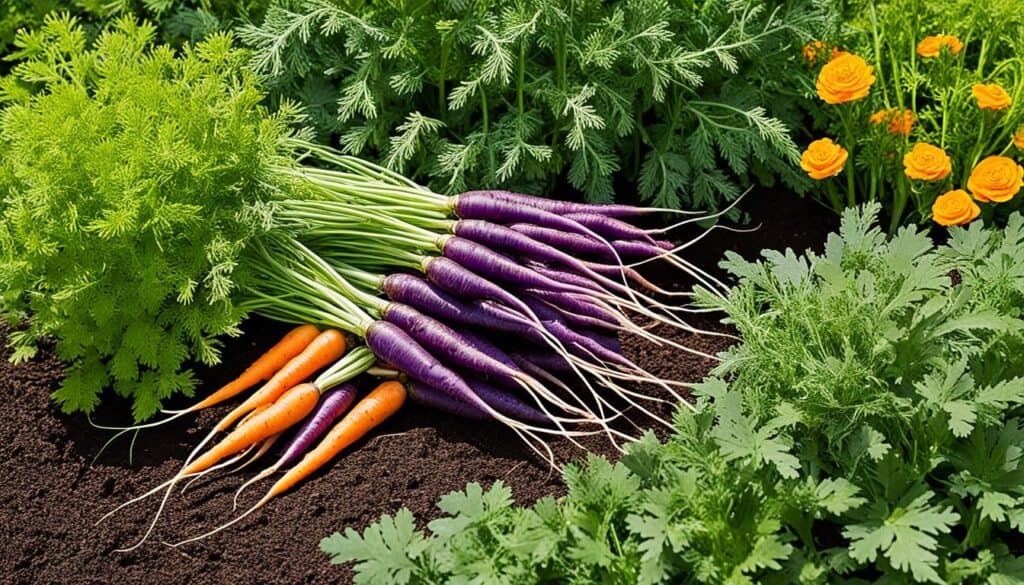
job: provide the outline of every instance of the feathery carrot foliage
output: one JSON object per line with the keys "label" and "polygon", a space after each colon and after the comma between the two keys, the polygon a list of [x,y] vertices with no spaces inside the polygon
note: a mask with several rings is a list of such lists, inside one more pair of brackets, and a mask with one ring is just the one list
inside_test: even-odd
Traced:
{"label": "feathery carrot foliage", "polygon": [[134,400],[135,418],[144,419],[157,410],[161,400],[176,392],[190,393],[196,382],[184,365],[190,357],[211,365],[219,360],[217,336],[235,333],[242,314],[230,301],[245,268],[237,261],[248,240],[266,228],[258,204],[280,185],[267,168],[287,161],[281,141],[290,135],[294,112],[286,108],[271,116],[260,105],[264,97],[253,74],[245,68],[248,52],[235,47],[230,34],[218,33],[176,55],[174,48],[153,43],[156,27],[124,17],[90,43],[74,18],[50,15],[41,29],[17,36],[18,64],[0,83],[0,281],[4,316],[25,327],[10,337],[15,361],[31,358],[41,336],[55,336],[60,357],[71,365],[56,397],[66,411],[92,411],[104,386]]}

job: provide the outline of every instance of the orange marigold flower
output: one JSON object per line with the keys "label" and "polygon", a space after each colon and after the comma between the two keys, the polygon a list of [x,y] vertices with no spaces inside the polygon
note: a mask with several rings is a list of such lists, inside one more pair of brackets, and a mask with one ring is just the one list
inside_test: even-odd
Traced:
{"label": "orange marigold flower", "polygon": [[806,44],[802,49],[802,53],[806,61],[808,66],[814,66],[820,57],[828,55],[828,61],[832,61],[839,56],[847,53],[836,46],[832,46],[829,52],[829,46],[823,41],[817,39]]}
{"label": "orange marigold flower", "polygon": [[1018,127],[1013,136],[1013,143],[1015,147],[1019,149],[1024,150],[1024,123]]}
{"label": "orange marigold flower", "polygon": [[968,223],[980,215],[980,208],[964,190],[952,190],[938,197],[932,205],[932,217],[935,222],[944,226],[954,226]]}
{"label": "orange marigold flower", "polygon": [[931,182],[945,179],[952,170],[950,157],[939,147],[926,143],[918,143],[902,158],[907,178]]}
{"label": "orange marigold flower", "polygon": [[895,134],[901,134],[905,136],[909,135],[916,121],[916,116],[913,111],[906,109],[901,113],[899,109],[880,110],[869,117],[869,121],[874,124],[879,125],[888,122],[888,132]]}
{"label": "orange marigold flower", "polygon": [[1002,156],[994,155],[983,159],[972,171],[967,183],[967,187],[976,200],[984,202],[990,201],[999,203],[1008,201],[1016,195],[1024,184],[1024,168],[1012,159]]}
{"label": "orange marigold flower", "polygon": [[906,109],[901,113],[895,112],[889,123],[888,129],[890,133],[897,134],[901,134],[908,137],[916,121],[916,116],[913,111]]}
{"label": "orange marigold flower", "polygon": [[972,88],[972,94],[976,98],[978,107],[985,110],[1002,110],[1008,108],[1012,103],[1012,99],[1000,85],[996,84],[974,84]]}
{"label": "orange marigold flower", "polygon": [[943,47],[947,47],[952,55],[956,55],[963,47],[962,43],[956,36],[939,34],[926,37],[917,45],[917,54],[922,57],[929,58],[933,58],[939,56]]}
{"label": "orange marigold flower", "polygon": [[825,53],[827,50],[827,46],[822,40],[814,40],[803,46],[802,53],[809,66],[813,66],[815,63],[819,55]]}
{"label": "orange marigold flower", "polygon": [[828,138],[822,138],[811,143],[803,153],[801,159],[801,167],[812,179],[821,180],[834,176],[841,171],[848,157],[848,151]]}
{"label": "orange marigold flower", "polygon": [[861,99],[867,96],[875,80],[873,73],[873,67],[869,65],[861,57],[848,53],[840,55],[825,65],[819,74],[816,85],[817,93],[821,99],[830,104],[838,104]]}
{"label": "orange marigold flower", "polygon": [[883,109],[876,112],[869,117],[869,121],[873,124],[880,125],[886,122],[889,118],[892,110]]}

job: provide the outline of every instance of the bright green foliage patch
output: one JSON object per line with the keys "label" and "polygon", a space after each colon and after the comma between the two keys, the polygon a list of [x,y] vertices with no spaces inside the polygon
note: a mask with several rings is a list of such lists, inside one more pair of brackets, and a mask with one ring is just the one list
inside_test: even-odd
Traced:
{"label": "bright green foliage patch", "polygon": [[979,225],[953,231],[949,244],[936,248],[925,234],[907,227],[890,239],[874,225],[878,206],[845,212],[841,232],[830,236],[823,255],[768,252],[756,264],[731,256],[725,264],[741,280],[726,301],[704,294],[703,304],[724,309],[745,341],[724,354],[719,368],[696,389],[697,410],[677,413],[674,433],[665,444],[644,436],[617,465],[591,455],[585,465],[569,465],[564,473],[569,492],[562,500],[543,499],[530,508],[514,507],[507,489],[498,482],[485,492],[475,485],[442,499],[443,516],[420,533],[405,510],[359,533],[351,529],[323,540],[320,547],[337,562],[355,561],[358,583],[766,583],[770,584],[939,583],[1020,583],[1024,578],[1024,557],[1019,545],[1024,524],[1024,376],[1024,320],[1024,218],[1012,215],[1005,230],[985,230]]}
{"label": "bright green foliage patch", "polygon": [[796,188],[806,186],[795,165],[797,150],[788,132],[799,100],[794,89],[803,69],[798,47],[823,20],[819,11],[803,0],[774,3],[747,0],[686,3],[651,0],[593,1],[389,1],[347,5],[320,0],[283,1],[269,9],[263,25],[243,28],[239,36],[254,49],[254,63],[278,94],[302,100],[322,135],[335,136],[344,150],[382,163],[446,193],[503,186],[531,193],[548,193],[567,182],[593,202],[638,195],[657,206],[716,208],[739,195],[741,185],[754,178],[769,182],[777,175]]}
{"label": "bright green foliage patch", "polygon": [[84,31],[67,17],[49,17],[41,30],[18,37],[20,63],[0,83],[0,98],[7,106],[0,113],[0,278],[3,312],[12,323],[28,325],[10,338],[15,360],[30,359],[41,336],[55,336],[59,356],[71,366],[56,396],[65,411],[91,411],[108,384],[120,395],[133,398],[136,419],[145,419],[157,410],[161,400],[176,392],[190,393],[196,381],[183,365],[191,357],[209,365],[219,360],[217,336],[236,333],[242,314],[230,301],[245,267],[238,262],[247,240],[265,229],[257,204],[277,187],[267,168],[281,160],[281,141],[289,135],[289,113],[270,116],[258,105],[263,98],[253,75],[244,68],[248,53],[233,47],[231,35],[217,34],[176,56],[172,48],[152,44],[154,27],[123,18],[88,47]]}
{"label": "bright green foliage patch", "polygon": [[[234,20],[260,20],[269,0],[5,0],[0,5],[0,56],[13,47],[17,32],[22,29],[29,30],[41,26],[46,16],[54,11],[66,11],[87,23],[101,25],[120,16],[131,15],[145,18],[157,24],[164,39],[173,44],[201,39],[214,32],[225,29]],[[1,71],[5,64],[0,64]]]}

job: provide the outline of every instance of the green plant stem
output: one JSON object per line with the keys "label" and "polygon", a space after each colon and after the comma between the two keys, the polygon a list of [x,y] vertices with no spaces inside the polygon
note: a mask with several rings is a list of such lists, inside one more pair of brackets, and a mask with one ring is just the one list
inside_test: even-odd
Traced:
{"label": "green plant stem", "polygon": [[872,27],[872,32],[873,44],[878,75],[878,84],[882,87],[883,99],[886,108],[890,108],[891,106],[883,63],[883,53],[881,43],[881,39],[874,0],[869,5],[869,14]]}
{"label": "green plant stem", "polygon": [[869,201],[876,201],[877,182],[878,176],[877,169],[872,168],[870,174]]}
{"label": "green plant stem", "polygon": [[441,42],[440,55],[439,75],[438,84],[438,115],[440,120],[444,122],[446,118],[447,107],[446,98],[446,81],[449,53],[448,41],[446,39]]}
{"label": "green plant stem", "polygon": [[[481,128],[485,143],[489,142],[489,110],[488,106],[487,93],[481,88],[480,90],[482,115]],[[493,181],[495,165],[495,156],[494,149],[487,145],[485,147],[487,155],[488,165],[486,176],[488,182]]]}
{"label": "green plant stem", "polygon": [[[912,11],[912,35],[909,41],[910,45],[909,49],[911,69],[914,75],[914,81],[911,90],[909,108],[916,112],[916,101],[918,82],[918,77],[916,44],[919,40],[920,18],[920,4],[919,0],[914,0]],[[898,62],[893,66],[898,67]]]}
{"label": "green plant stem", "polygon": [[526,53],[526,40],[520,42],[519,53],[518,75],[517,82],[517,113],[521,119],[524,115],[525,111],[524,106],[524,95],[525,77],[526,61],[525,57]]}
{"label": "green plant stem", "polygon": [[851,207],[855,207],[857,203],[856,196],[855,157],[856,150],[855,145],[855,136],[851,117],[854,103],[839,104],[840,117],[843,130],[843,138],[841,142],[846,149],[848,154],[846,166],[843,170],[846,174],[846,194],[847,206]]}

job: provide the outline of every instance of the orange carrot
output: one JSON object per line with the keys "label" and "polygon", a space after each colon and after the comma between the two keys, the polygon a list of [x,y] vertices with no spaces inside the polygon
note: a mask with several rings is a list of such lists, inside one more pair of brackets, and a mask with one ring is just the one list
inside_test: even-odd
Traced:
{"label": "orange carrot", "polygon": [[183,469],[178,475],[182,477],[205,470],[225,458],[274,435],[282,432],[300,421],[310,413],[318,402],[320,391],[314,384],[306,383],[292,387],[271,405],[237,427],[220,442]]}
{"label": "orange carrot", "polygon": [[346,349],[346,343],[342,332],[330,328],[321,333],[307,345],[301,353],[291,359],[274,374],[272,378],[244,402],[233,410],[213,428],[215,433],[225,430],[239,418],[260,405],[273,402],[286,391],[310,377],[315,372],[327,366],[342,357]]}
{"label": "orange carrot", "polygon": [[293,467],[272,487],[263,502],[286,491],[324,465],[344,449],[350,446],[396,412],[402,405],[406,397],[406,391],[402,384],[396,381],[388,381],[381,384],[362,400],[329,431],[315,448],[307,453],[300,462]]}
{"label": "orange carrot", "polygon": [[268,380],[291,360],[302,352],[320,333],[317,327],[307,324],[294,328],[277,343],[257,359],[238,377],[211,394],[201,401],[186,409],[187,412],[194,412],[220,403],[230,399],[260,382]]}
{"label": "orange carrot", "polygon": [[396,412],[406,400],[406,389],[398,381],[388,381],[381,384],[362,400],[340,421],[331,430],[314,449],[308,452],[303,459],[274,484],[265,496],[249,509],[232,520],[204,534],[170,545],[175,547],[205,538],[229,527],[247,517],[272,499],[288,490],[323,466],[346,447],[350,446]]}

